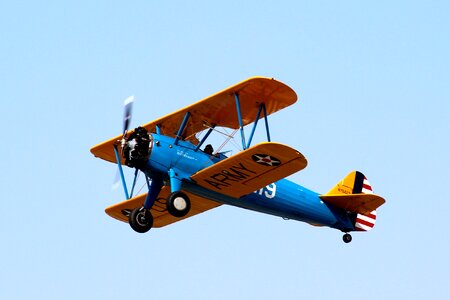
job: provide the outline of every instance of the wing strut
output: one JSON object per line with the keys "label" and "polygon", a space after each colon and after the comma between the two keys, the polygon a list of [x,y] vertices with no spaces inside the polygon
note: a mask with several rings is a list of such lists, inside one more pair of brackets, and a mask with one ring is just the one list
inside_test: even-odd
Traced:
{"label": "wing strut", "polygon": [[214,123],[209,129],[198,145],[196,146],[195,151],[198,151],[203,144],[212,132],[216,126]]}
{"label": "wing strut", "polygon": [[188,120],[190,116],[190,112],[188,110],[185,115],[181,125],[178,131],[174,144],[177,145],[180,138],[182,138],[182,135],[186,127]]}
{"label": "wing strut", "polygon": [[140,169],[136,168],[135,171],[133,182],[130,194],[130,198],[134,197],[133,196],[134,189],[136,184],[137,179],[139,170]]}
{"label": "wing strut", "polygon": [[267,115],[266,107],[264,103],[261,104],[261,105],[263,108],[264,116],[265,120],[265,124],[267,136],[268,142],[271,142],[270,133],[268,122]]}
{"label": "wing strut", "polygon": [[248,141],[247,148],[249,148],[251,144],[253,137],[255,131],[259,120],[262,109],[264,105],[263,102],[259,107],[254,123],[250,136]]}
{"label": "wing strut", "polygon": [[245,150],[249,148],[251,144],[257,125],[260,118],[261,112],[263,112],[264,116],[266,132],[267,136],[267,142],[271,142],[270,132],[269,127],[267,115],[267,110],[265,104],[263,103],[260,104],[256,115],[254,123],[247,145],[245,143],[245,139],[243,127],[242,115],[240,107],[239,93],[235,93],[236,107],[237,109],[238,119],[240,126],[241,137],[243,146],[243,150]]}
{"label": "wing strut", "polygon": [[243,150],[246,150],[245,136],[244,133],[242,116],[241,112],[239,95],[238,93],[234,93],[236,104],[236,106],[238,118],[240,128],[242,143]]}
{"label": "wing strut", "polygon": [[130,199],[124,176],[123,170],[119,153],[117,147],[117,145],[114,145],[114,150],[116,158],[122,183],[123,186],[126,199]]}

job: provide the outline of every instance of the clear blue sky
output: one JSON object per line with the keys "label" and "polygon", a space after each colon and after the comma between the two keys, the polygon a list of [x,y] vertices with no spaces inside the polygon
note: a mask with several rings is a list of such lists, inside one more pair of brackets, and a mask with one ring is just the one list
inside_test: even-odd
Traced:
{"label": "clear blue sky", "polygon": [[[0,299],[402,299],[443,299],[449,296],[450,162],[450,6],[447,1],[264,1],[218,1],[78,1],[70,3],[58,1],[3,1],[0,5],[0,84],[3,138],[0,180],[2,186],[0,229]],[[136,97],[133,126],[148,122],[253,75],[274,77],[291,86],[300,96],[297,104],[271,117],[272,139],[292,145],[306,156],[310,165],[291,179],[318,192],[325,192],[350,171],[358,168],[366,174],[376,193],[385,197],[388,203],[379,209],[377,227],[369,233],[354,234],[353,243],[345,245],[336,231],[226,206],[144,235],[135,234],[128,225],[109,218],[103,208],[123,199],[121,190],[110,190],[116,167],[91,156],[90,147],[121,132],[122,102],[129,94]]]}

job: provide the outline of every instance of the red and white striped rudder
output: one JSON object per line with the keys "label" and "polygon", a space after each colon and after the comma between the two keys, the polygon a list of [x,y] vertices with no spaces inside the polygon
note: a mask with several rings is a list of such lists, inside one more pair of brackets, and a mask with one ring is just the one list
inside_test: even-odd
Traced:
{"label": "red and white striped rudder", "polygon": [[[367,214],[360,214],[358,213],[356,218],[355,227],[357,231],[368,231],[372,229],[375,225],[376,219],[376,210],[373,210],[373,211]],[[365,176],[361,173],[360,174],[365,177],[363,177],[363,182],[361,192],[365,194],[373,194],[373,191],[371,186],[369,182]]]}

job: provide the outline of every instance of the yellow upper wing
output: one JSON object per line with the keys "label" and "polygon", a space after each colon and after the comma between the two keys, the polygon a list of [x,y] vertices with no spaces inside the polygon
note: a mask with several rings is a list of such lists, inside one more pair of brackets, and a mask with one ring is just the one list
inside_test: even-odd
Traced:
{"label": "yellow upper wing", "polygon": [[292,174],[306,167],[307,162],[304,156],[299,152],[285,145],[271,142],[266,142],[258,144],[231,157],[217,163],[210,167],[200,171],[191,177],[197,184],[208,189],[230,196],[237,198],[255,191],[267,185]]}
{"label": "yellow upper wing", "polygon": [[[162,134],[175,137],[179,127],[187,111],[191,114],[190,118],[182,138],[196,142],[195,134],[204,130],[207,126],[214,125],[236,129],[240,127],[237,114],[234,93],[239,94],[242,117],[244,126],[254,122],[260,104],[264,102],[268,116],[273,113],[295,103],[297,99],[297,95],[291,88],[279,81],[270,78],[260,77],[252,77],[191,105],[142,126],[150,132],[155,132],[156,126],[159,126]],[[93,147],[91,151],[95,156],[111,162],[116,162],[113,145],[123,137],[119,135]],[[261,114],[260,119],[264,116]]]}
{"label": "yellow upper wing", "polygon": [[[183,192],[187,194],[191,202],[191,208],[188,214],[181,218],[172,216],[166,209],[166,200],[170,193],[170,187],[164,186],[151,210],[154,221],[153,227],[162,227],[211,209],[219,206],[222,204],[195,195],[184,191]],[[128,214],[134,209],[138,207],[142,207],[144,203],[147,194],[146,193],[113,205],[105,209],[105,212],[110,216],[116,219],[124,222],[128,222]]]}

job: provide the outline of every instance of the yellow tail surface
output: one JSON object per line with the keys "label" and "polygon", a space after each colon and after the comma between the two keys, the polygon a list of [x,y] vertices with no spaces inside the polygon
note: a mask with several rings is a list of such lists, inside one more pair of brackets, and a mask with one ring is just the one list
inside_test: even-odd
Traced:
{"label": "yellow tail surface", "polygon": [[320,197],[324,202],[343,209],[350,212],[356,213],[354,225],[356,230],[363,231],[368,231],[374,227],[376,218],[376,208],[385,203],[385,200],[381,197],[373,193],[371,186],[365,175],[358,171],[353,171],[337,184],[328,192]]}

